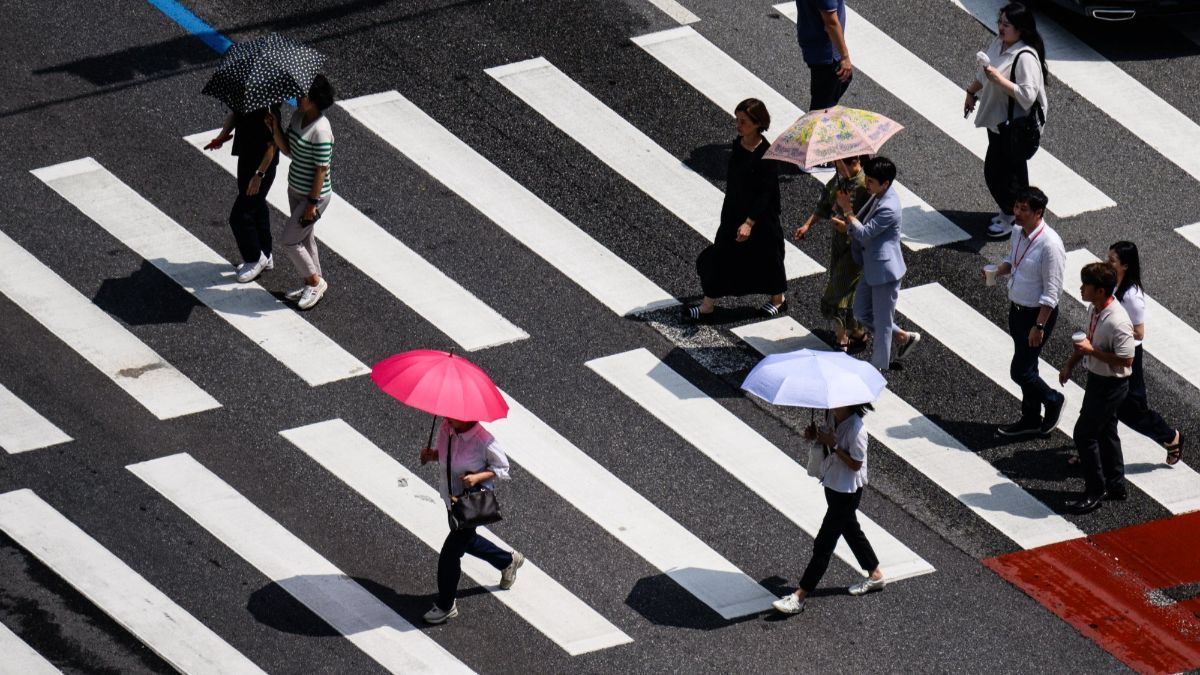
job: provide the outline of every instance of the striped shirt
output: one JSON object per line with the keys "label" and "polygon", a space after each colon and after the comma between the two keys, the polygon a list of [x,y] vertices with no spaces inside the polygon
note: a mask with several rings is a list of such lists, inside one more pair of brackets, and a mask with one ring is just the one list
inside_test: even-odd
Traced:
{"label": "striped shirt", "polygon": [[[290,152],[291,164],[288,177],[289,188],[310,196],[317,166],[329,167],[333,151],[334,139],[330,123],[324,115],[320,116],[307,127],[302,127],[303,113],[298,110],[292,115],[287,131],[287,140]],[[320,194],[324,196],[332,192],[330,167],[326,172]]]}

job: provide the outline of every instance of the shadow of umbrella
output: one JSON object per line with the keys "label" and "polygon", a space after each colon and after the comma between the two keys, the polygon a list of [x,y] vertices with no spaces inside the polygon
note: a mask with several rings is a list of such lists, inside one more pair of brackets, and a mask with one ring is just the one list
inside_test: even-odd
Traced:
{"label": "shadow of umbrella", "polygon": [[92,301],[104,311],[120,319],[129,325],[143,325],[187,322],[193,309],[202,304],[148,262],[143,261],[140,268],[125,278],[114,278],[103,280]]}
{"label": "shadow of umbrella", "polygon": [[[763,611],[770,610],[770,602],[773,598],[765,588],[760,588],[764,596],[755,596],[748,590],[756,585],[741,573],[688,567],[642,578],[634,585],[626,599],[626,604],[655,625],[704,630],[718,629],[758,618]],[[686,588],[705,588],[710,595],[721,595],[721,591],[730,591],[738,597],[727,598],[731,603],[736,602],[738,616],[726,619],[690,592]]]}
{"label": "shadow of umbrella", "polygon": [[236,281],[236,270],[232,264],[203,261],[182,262],[170,261],[160,258],[153,258],[150,262],[185,289],[193,293],[200,302],[222,313],[250,317],[257,317],[279,311],[291,311],[288,305],[283,302],[283,293],[274,293],[267,291],[256,283],[241,284]]}

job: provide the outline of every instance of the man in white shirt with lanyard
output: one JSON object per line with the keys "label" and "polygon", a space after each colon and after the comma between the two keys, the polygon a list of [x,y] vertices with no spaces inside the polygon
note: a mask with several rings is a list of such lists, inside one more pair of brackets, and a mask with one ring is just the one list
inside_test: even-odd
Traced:
{"label": "man in white shirt with lanyard", "polygon": [[1117,284],[1115,271],[1106,263],[1097,262],[1085,266],[1081,272],[1081,298],[1091,304],[1086,335],[1083,339],[1074,338],[1074,352],[1059,374],[1060,383],[1065,384],[1072,370],[1080,360],[1084,361],[1089,372],[1080,414],[1074,429],[1073,437],[1085,478],[1085,491],[1077,501],[1067,504],[1076,513],[1087,513],[1098,509],[1104,500],[1123,500],[1127,498],[1122,451],[1119,437],[1117,412],[1126,397],[1135,354],[1135,338],[1132,323],[1126,311],[1113,295]]}
{"label": "man in white shirt with lanyard", "polygon": [[1065,398],[1049,386],[1039,375],[1038,365],[1042,347],[1051,335],[1058,316],[1058,300],[1062,289],[1066,256],[1062,239],[1043,219],[1048,200],[1041,190],[1032,186],[1020,190],[1015,198],[1014,219],[1017,225],[1012,232],[1010,250],[996,270],[998,275],[1011,275],[1008,285],[1010,303],[1009,318],[1009,331],[1014,343],[1014,352],[1010,367],[1010,376],[1022,389],[1022,406],[1020,420],[997,429],[1000,435],[1014,437],[1049,434],[1057,425]]}

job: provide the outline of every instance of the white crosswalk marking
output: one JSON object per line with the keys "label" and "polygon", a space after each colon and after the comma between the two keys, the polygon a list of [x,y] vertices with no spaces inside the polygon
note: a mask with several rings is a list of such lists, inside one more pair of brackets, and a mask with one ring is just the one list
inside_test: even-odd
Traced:
{"label": "white crosswalk marking", "polygon": [[69,442],[73,439],[27,404],[2,384],[0,384],[0,448],[11,454],[38,449]]}
{"label": "white crosswalk marking", "polygon": [[263,673],[260,669],[109,551],[30,490],[24,489],[0,495],[0,529],[176,669],[184,673],[222,675],[233,673]]}
{"label": "white crosswalk marking", "polygon": [[[418,313],[468,352],[529,338],[528,334],[513,324],[336,194],[315,231],[317,238],[378,283],[395,297]],[[215,151],[204,151],[203,146],[218,133],[214,130],[190,135],[184,139],[236,177],[237,159],[228,147]],[[289,158],[281,155],[276,178],[268,194],[268,201],[286,217],[289,212],[286,177],[290,164]]]}
{"label": "white crosswalk marking", "polygon": [[[1200,388],[1200,333],[1148,295],[1145,295],[1145,321],[1147,325],[1143,342],[1144,351],[1153,355],[1156,359],[1181,376],[1194,387]],[[1064,288],[1073,298],[1082,303],[1079,287],[1080,272],[1084,266],[1101,260],[1084,248],[1067,253]]]}
{"label": "white crosswalk marking", "polygon": [[680,24],[688,24],[700,21],[699,17],[675,0],[647,0],[652,4],[658,8]]}
{"label": "white crosswalk marking", "polygon": [[1200,247],[1200,222],[1180,227],[1174,230],[1179,234],[1197,247]]}
{"label": "white crosswalk marking", "polygon": [[[1012,340],[1009,335],[939,284],[933,283],[901,291],[898,309],[926,332],[1014,396],[1020,398],[1020,388],[1009,377],[1009,365],[1013,352]],[[1155,442],[1121,425],[1120,432],[1126,466],[1126,478],[1175,515],[1200,509],[1200,476],[1183,461],[1171,467],[1165,464],[1165,450]],[[1082,404],[1083,389],[1069,380],[1063,391],[1067,399],[1058,424],[1059,429],[1071,437]],[[1058,370],[1042,360],[1039,364],[1040,375],[1047,383],[1058,384]],[[1067,326],[1060,325],[1057,332],[1070,330]]]}
{"label": "white crosswalk marking", "polygon": [[[1042,12],[1037,18],[1037,28],[1045,43],[1047,64],[1052,76],[1078,92],[1087,102],[1102,111],[1195,179],[1200,180],[1200,153],[1195,152],[1200,145],[1200,126],[1137,80]],[[950,0],[973,16],[994,33],[1000,9],[1006,4],[1006,0]]]}
{"label": "white crosswalk marking", "polygon": [[[805,113],[802,110],[690,27],[682,27],[636,37],[632,40],[698,91],[730,114],[741,100],[751,96],[762,100],[772,115],[776,131],[780,132]],[[971,237],[897,180],[893,185],[901,198],[903,221],[902,242],[912,251],[964,240]],[[833,174],[827,172],[814,175],[825,183],[832,179]]]}
{"label": "white crosswalk marking", "polygon": [[[939,128],[947,135],[981,159],[985,157],[987,146],[986,133],[961,116],[964,94],[962,86],[949,79],[847,6],[846,40],[855,46],[853,56],[854,65],[875,82]],[[1087,212],[1114,206],[1114,201],[1047,151],[1041,148],[1028,163],[1031,184],[1039,186],[1049,196],[1049,209],[1063,218]],[[796,15],[794,3],[775,4],[775,9],[795,21]]]}
{"label": "white crosswalk marking", "polygon": [[504,396],[510,407],[508,417],[485,425],[503,445],[508,456],[617,539],[727,620],[770,609],[774,596],[718,553],[509,396]]}
{"label": "white crosswalk marking", "polygon": [[[718,230],[724,195],[721,191],[543,58],[540,57],[489,69],[485,71],[560,129],[707,239],[713,241]],[[824,268],[788,240],[785,244],[785,269],[788,280],[824,272]]]}
{"label": "white crosswalk marking", "polygon": [[[824,493],[817,480],[808,475],[804,467],[658,359],[646,349],[634,350],[589,361],[586,365],[669,427],[811,536],[817,536],[825,510]],[[897,580],[933,572],[932,566],[868,517],[859,514],[862,529],[870,541],[889,580]],[[845,540],[840,540],[834,553],[865,576],[870,570],[860,570]]]}
{"label": "white crosswalk marking", "polygon": [[442,673],[473,672],[461,662],[374,596],[189,455],[183,453],[132,465],[127,468],[336,630],[391,673]]}
{"label": "white crosswalk marking", "polygon": [[313,386],[368,373],[367,367],[257,284],[238,284],[231,264],[90,157],[34,170],[32,173],[117,239],[144,258],[209,307],[219,316]]}
{"label": "white crosswalk marking", "polygon": [[159,419],[167,419],[221,407],[219,403],[110,316],[5,234],[0,231],[0,291],[137,401]]}
{"label": "white crosswalk marking", "polygon": [[0,675],[56,675],[62,672],[51,663],[35,651],[15,634],[6,625],[0,624],[0,655],[4,656],[0,664]]}
{"label": "white crosswalk marking", "polygon": [[[969,508],[974,513],[1023,548],[1027,549],[1085,536],[1084,532],[1054,512],[889,389],[885,389],[874,403],[875,410],[863,419],[868,433]],[[732,331],[764,355],[789,352],[804,348],[824,351],[830,349],[823,341],[789,316],[736,328]]]}
{"label": "white crosswalk marking", "polygon": [[394,90],[342,101],[338,104],[356,119],[457,194],[616,313],[623,315],[679,304],[676,299],[593,239]]}
{"label": "white crosswalk marking", "polygon": [[[448,531],[445,506],[437,490],[391,457],[340,418],[280,432],[287,439],[436,551],[440,549]],[[480,584],[493,591],[493,595],[570,654],[576,655],[628,643],[632,639],[539,568],[527,557],[519,573],[519,581],[508,591],[498,591],[499,572],[482,560],[468,555],[462,559],[462,570]],[[514,549],[486,528],[479,528],[479,534],[501,547],[510,550]]]}

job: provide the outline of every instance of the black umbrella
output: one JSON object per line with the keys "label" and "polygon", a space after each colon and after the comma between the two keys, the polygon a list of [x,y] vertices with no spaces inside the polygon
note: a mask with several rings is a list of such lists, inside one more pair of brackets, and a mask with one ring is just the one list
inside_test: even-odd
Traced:
{"label": "black umbrella", "polygon": [[324,55],[288,37],[273,33],[255,39],[234,44],[225,54],[221,63],[201,92],[213,96],[237,112],[244,113],[272,106],[290,99],[305,96],[324,62]]}

